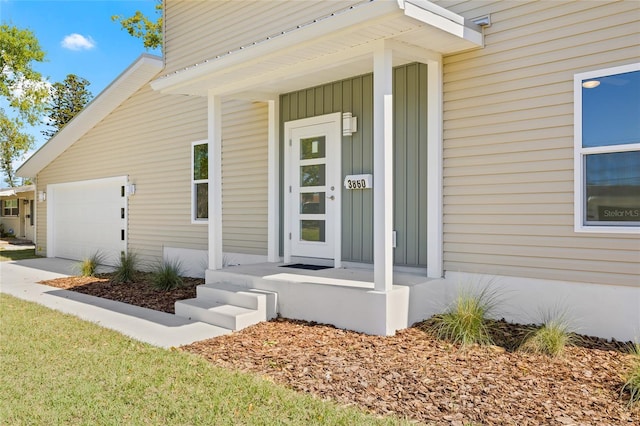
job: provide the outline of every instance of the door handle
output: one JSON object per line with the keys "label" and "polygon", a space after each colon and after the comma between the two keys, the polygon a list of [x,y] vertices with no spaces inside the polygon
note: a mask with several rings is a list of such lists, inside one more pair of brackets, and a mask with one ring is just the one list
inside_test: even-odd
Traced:
{"label": "door handle", "polygon": [[326,197],[331,200],[335,200],[335,196],[333,195],[329,196]]}

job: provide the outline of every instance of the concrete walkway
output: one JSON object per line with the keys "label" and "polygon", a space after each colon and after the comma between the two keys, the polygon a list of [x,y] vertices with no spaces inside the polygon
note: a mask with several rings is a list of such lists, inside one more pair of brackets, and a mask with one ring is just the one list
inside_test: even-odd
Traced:
{"label": "concrete walkway", "polygon": [[74,275],[74,267],[78,262],[54,258],[40,258],[10,262],[0,262],[0,292],[25,300],[37,303],[45,306],[80,318],[119,332],[140,341],[164,348],[174,347],[230,333],[230,330],[199,322],[189,320],[166,313],[57,288],[39,284],[39,281]]}

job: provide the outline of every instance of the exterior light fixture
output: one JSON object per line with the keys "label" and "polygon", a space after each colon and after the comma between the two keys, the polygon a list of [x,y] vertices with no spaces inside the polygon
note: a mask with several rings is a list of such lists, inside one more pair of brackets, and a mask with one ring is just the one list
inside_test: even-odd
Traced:
{"label": "exterior light fixture", "polygon": [[357,117],[353,117],[351,112],[345,112],[342,116],[343,126],[342,124],[343,130],[343,136],[350,136],[357,131]]}
{"label": "exterior light fixture", "polygon": [[46,201],[46,193],[43,191],[38,191],[37,196],[38,201],[41,202]]}
{"label": "exterior light fixture", "polygon": [[491,26],[491,22],[490,15],[484,15],[482,16],[470,19],[472,23],[481,27],[489,27]]}
{"label": "exterior light fixture", "polygon": [[135,194],[136,188],[135,184],[129,184],[125,186],[125,195],[127,196],[131,196]]}
{"label": "exterior light fixture", "polygon": [[588,80],[582,82],[582,87],[588,89],[590,89],[598,87],[600,85],[600,81],[596,80]]}

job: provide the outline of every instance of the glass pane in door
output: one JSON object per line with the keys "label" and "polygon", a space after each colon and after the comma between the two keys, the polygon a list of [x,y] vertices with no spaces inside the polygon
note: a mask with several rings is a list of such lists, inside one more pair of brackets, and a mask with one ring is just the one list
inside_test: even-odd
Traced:
{"label": "glass pane in door", "polygon": [[325,192],[313,192],[309,193],[300,193],[300,214],[325,214]]}
{"label": "glass pane in door", "polygon": [[326,181],[325,168],[325,164],[318,164],[314,165],[308,165],[300,167],[300,187],[317,186],[324,186]]}
{"label": "glass pane in door", "polygon": [[300,237],[302,241],[325,242],[325,220],[300,220]]}
{"label": "glass pane in door", "polygon": [[325,158],[326,147],[326,143],[325,136],[321,136],[317,137],[307,138],[300,139],[300,159],[303,160],[321,158]]}

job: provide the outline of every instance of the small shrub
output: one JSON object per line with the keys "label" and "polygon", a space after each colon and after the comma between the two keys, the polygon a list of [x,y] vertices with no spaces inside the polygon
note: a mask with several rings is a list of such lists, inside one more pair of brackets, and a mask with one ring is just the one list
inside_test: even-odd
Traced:
{"label": "small shrub", "polygon": [[181,262],[177,260],[163,260],[152,274],[152,283],[154,288],[158,290],[167,291],[181,287],[183,285],[183,281],[181,277],[183,275],[183,271]]}
{"label": "small shrub", "polygon": [[127,253],[122,253],[113,275],[112,282],[117,283],[128,283],[133,282],[136,271],[138,264],[138,259],[137,254],[133,252]]}
{"label": "small shrub", "polygon": [[542,354],[548,355],[553,357],[557,357],[563,354],[566,346],[572,343],[574,338],[564,317],[561,317],[547,321],[539,328],[526,338],[520,349],[526,352]]}
{"label": "small shrub", "polygon": [[493,344],[490,332],[490,327],[487,317],[495,308],[498,301],[497,294],[487,286],[475,294],[467,289],[460,292],[452,305],[446,313],[434,317],[429,329],[440,339],[447,340],[465,346],[476,344],[489,345]]}
{"label": "small shrub", "polygon": [[628,405],[631,406],[640,403],[640,343],[637,343],[632,347],[631,352],[633,359],[631,368],[625,377],[626,381],[621,390],[621,393],[628,392],[629,394],[629,400]]}
{"label": "small shrub", "polygon": [[78,266],[78,270],[81,276],[87,277],[94,276],[98,268],[102,263],[104,259],[104,255],[98,251],[89,257],[82,260]]}

